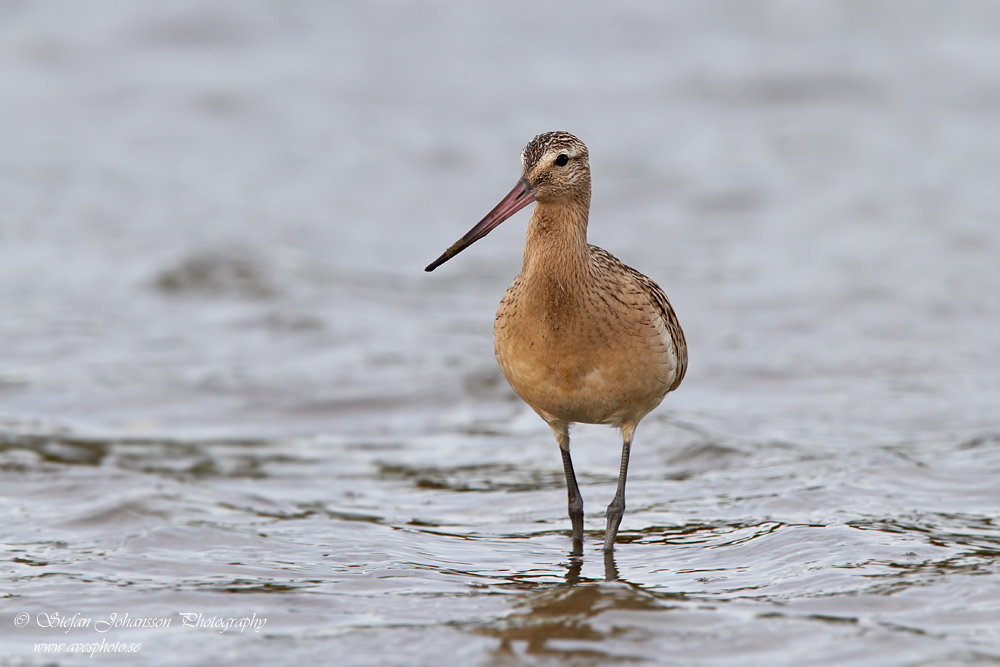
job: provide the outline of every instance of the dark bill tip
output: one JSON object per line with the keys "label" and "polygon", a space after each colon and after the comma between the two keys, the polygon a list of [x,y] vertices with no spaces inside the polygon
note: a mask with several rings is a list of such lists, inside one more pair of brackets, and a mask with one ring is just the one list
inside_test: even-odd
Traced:
{"label": "dark bill tip", "polygon": [[493,229],[515,213],[534,201],[534,193],[526,179],[521,178],[510,192],[503,199],[499,204],[465,235],[446,250],[441,256],[425,267],[425,272],[430,272],[456,255],[473,243],[485,236]]}

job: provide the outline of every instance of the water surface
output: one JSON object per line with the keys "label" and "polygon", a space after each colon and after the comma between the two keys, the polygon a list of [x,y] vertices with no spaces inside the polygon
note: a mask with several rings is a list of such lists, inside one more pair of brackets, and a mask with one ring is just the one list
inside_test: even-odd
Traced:
{"label": "water surface", "polygon": [[[0,651],[11,664],[451,664],[952,664],[1000,661],[1000,188],[1000,11],[989,5],[730,2],[594,5],[425,3],[353,7],[263,1],[234,3],[0,3],[0,431],[0,498],[4,519]],[[654,278],[670,296],[687,336],[692,360],[684,384],[638,427],[618,551],[610,561],[600,553],[604,507],[614,492],[620,440],[606,427],[575,428],[572,449],[588,515],[584,553],[572,554],[560,458],[548,428],[510,392],[492,357],[491,316],[519,266],[524,213],[430,276],[421,269],[490,209],[518,178],[518,151],[535,133],[569,129],[589,143],[595,183],[590,239]],[[82,646],[124,644],[123,652],[88,656]]]}

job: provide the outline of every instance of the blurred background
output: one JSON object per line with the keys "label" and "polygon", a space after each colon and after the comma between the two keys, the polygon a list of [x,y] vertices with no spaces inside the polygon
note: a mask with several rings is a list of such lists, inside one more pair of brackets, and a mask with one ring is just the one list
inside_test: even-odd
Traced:
{"label": "blurred background", "polygon": [[[88,430],[232,433],[386,428],[395,410],[421,413],[463,402],[470,387],[508,394],[491,357],[491,319],[500,295],[519,268],[524,215],[433,277],[420,269],[489,210],[519,175],[519,149],[538,132],[570,130],[590,144],[595,185],[590,239],[657,279],[670,295],[692,342],[691,378],[671,401],[678,409],[733,412],[739,429],[779,408],[801,428],[842,433],[854,422],[913,433],[975,429],[992,419],[998,393],[999,248],[1000,66],[1000,10],[985,2],[945,10],[935,3],[731,2],[567,6],[534,2],[484,9],[449,3],[322,4],[269,2],[73,3],[3,3],[0,213],[0,413],[9,424],[77,425]],[[787,404],[824,394],[826,423]]]}
{"label": "blurred background", "polygon": [[[1000,461],[1000,6],[995,3],[754,1],[570,3],[183,1],[152,3],[0,0],[0,444],[11,524],[13,551],[50,566],[10,574],[19,596],[49,607],[76,587],[34,589],[42,572],[69,572],[73,582],[120,572],[95,611],[143,609],[119,587],[147,580],[176,594],[146,612],[229,603],[195,596],[190,563],[216,557],[199,550],[239,534],[276,569],[248,574],[240,540],[216,556],[222,580],[295,582],[299,562],[314,587],[333,562],[364,570],[374,556],[462,573],[511,538],[517,555],[492,570],[501,587],[564,558],[564,498],[555,448],[545,425],[511,394],[492,357],[492,320],[499,298],[520,267],[525,212],[431,275],[422,268],[483,216],[519,178],[519,151],[536,133],[572,131],[589,145],[594,187],[589,239],[656,280],[670,297],[690,344],[689,376],[638,431],[637,512],[622,525],[626,541],[670,533],[688,511],[671,499],[708,497],[690,512],[710,524],[713,508],[741,506],[706,532],[768,520],[790,526],[789,505],[740,506],[739,500],[782,485],[826,491],[793,510],[821,526],[854,522],[920,544],[933,532],[951,560],[972,548],[945,535],[974,535],[982,573],[997,581],[996,479]],[[578,443],[593,526],[617,468],[617,434],[583,428]],[[984,624],[997,605],[984,601],[983,616],[948,630],[916,624],[942,651],[996,650],[1000,639]],[[471,552],[433,542],[413,556],[400,527],[435,524],[494,540]],[[647,591],[688,589],[659,569],[663,552],[633,557],[631,582]],[[363,657],[402,637],[352,617],[339,628]],[[500,632],[491,621],[511,612],[505,604],[479,613],[469,660],[482,660]],[[285,601],[261,595],[254,608],[285,618],[285,640],[306,632]],[[358,516],[388,532],[343,554],[328,547],[354,538]],[[123,547],[139,535],[169,555],[155,568]],[[89,526],[68,552],[51,552],[70,524]],[[821,568],[870,562],[850,548]],[[947,586],[928,597],[928,610],[958,595]],[[711,477],[733,467],[760,472],[739,480]],[[892,634],[891,650],[925,644],[904,634]],[[452,623],[451,612],[420,610],[416,617]],[[647,637],[638,655],[662,656],[662,645]],[[841,486],[865,469],[878,471],[858,488]],[[295,524],[315,511],[341,524]],[[788,595],[825,596],[832,590],[811,584]],[[98,568],[79,549],[118,563]],[[197,524],[206,532],[179,537],[175,530]],[[921,478],[928,469],[951,470],[954,476]],[[149,485],[179,486],[146,498]],[[309,545],[275,557],[277,545]],[[383,598],[370,613],[393,616]],[[504,519],[485,512],[509,503]],[[148,642],[177,642],[161,632]]]}

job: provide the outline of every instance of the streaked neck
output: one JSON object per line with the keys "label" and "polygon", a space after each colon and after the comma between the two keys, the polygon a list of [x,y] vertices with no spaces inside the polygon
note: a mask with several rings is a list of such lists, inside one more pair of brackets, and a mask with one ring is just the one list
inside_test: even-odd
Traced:
{"label": "streaked neck", "polygon": [[560,202],[537,202],[531,215],[525,239],[522,274],[529,277],[540,274],[561,280],[579,280],[589,273],[589,254],[587,248],[587,227],[589,208],[589,197],[584,201]]}

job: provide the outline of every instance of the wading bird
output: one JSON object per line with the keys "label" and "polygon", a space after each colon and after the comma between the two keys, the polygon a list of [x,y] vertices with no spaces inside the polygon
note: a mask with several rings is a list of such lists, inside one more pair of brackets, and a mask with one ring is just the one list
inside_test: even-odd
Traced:
{"label": "wading bird", "polygon": [[637,423],[681,383],[688,365],[685,338],[666,295],[650,278],[627,266],[606,251],[586,242],[592,185],[587,146],[568,132],[547,132],[532,139],[521,153],[522,175],[515,186],[489,214],[424,270],[431,271],[483,237],[519,210],[535,202],[526,233],[522,269],[501,299],[494,324],[494,350],[501,369],[513,390],[551,427],[560,448],[566,479],[574,548],[581,547],[583,536],[583,503],[570,456],[569,423],[608,424],[621,430],[623,445],[617,491],[606,512],[605,552],[612,552],[625,507],[625,488],[631,444]]}

